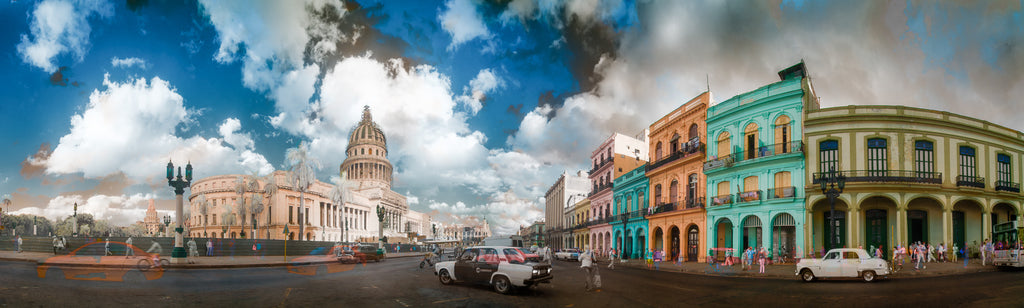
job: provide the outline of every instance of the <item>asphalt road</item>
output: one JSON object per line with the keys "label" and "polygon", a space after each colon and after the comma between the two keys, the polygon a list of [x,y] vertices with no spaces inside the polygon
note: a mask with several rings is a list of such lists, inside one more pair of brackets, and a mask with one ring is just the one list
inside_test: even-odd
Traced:
{"label": "asphalt road", "polygon": [[857,281],[822,281],[804,284],[795,278],[788,280],[714,277],[621,268],[615,270],[601,269],[604,286],[600,292],[584,292],[582,281],[583,273],[576,263],[556,262],[554,282],[510,296],[496,294],[488,286],[460,284],[443,287],[429,269],[418,269],[418,258],[405,258],[335,269],[341,272],[304,275],[289,273],[285,267],[267,268],[172,270],[159,279],[146,281],[129,274],[130,282],[106,282],[70,280],[52,272],[45,278],[38,278],[34,264],[23,262],[0,262],[0,307],[109,307],[113,306],[230,307],[445,307],[676,307],[693,304],[709,307],[747,305],[801,307],[867,306],[876,307],[899,306],[1024,307],[1024,271],[996,272],[932,278],[891,279],[868,283]]}

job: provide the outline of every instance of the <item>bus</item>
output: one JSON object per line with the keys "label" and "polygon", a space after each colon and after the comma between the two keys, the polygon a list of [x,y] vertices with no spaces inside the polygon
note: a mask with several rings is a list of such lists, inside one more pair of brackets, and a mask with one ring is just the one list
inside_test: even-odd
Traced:
{"label": "bus", "polygon": [[993,244],[995,248],[993,259],[993,264],[997,266],[1006,267],[1024,267],[1024,251],[1021,246],[1021,241],[1024,240],[1024,224],[1018,221],[1009,221],[1009,222],[997,224],[993,226]]}

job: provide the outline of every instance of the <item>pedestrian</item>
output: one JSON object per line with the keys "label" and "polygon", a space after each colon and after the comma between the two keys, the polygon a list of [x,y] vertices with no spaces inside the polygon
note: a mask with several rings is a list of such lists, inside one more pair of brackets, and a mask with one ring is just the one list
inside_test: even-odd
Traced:
{"label": "pedestrian", "polygon": [[53,236],[52,239],[52,243],[53,251],[54,255],[56,255],[58,246],[57,242],[58,242],[57,236]]}
{"label": "pedestrian", "polygon": [[126,250],[125,254],[126,260],[130,254],[134,256],[134,252],[132,246],[133,240],[131,236],[129,236],[125,243],[127,244],[126,246]]}
{"label": "pedestrian", "polygon": [[987,254],[988,240],[989,239],[985,239],[980,247],[980,256],[982,264],[984,267],[986,265],[987,257],[986,252]]}
{"label": "pedestrian", "polygon": [[883,259],[882,252],[882,247],[880,246],[876,248],[875,247],[874,255],[875,253],[875,258]]}
{"label": "pedestrian", "polygon": [[945,246],[943,241],[937,248],[937,258],[939,262],[945,262]]}
{"label": "pedestrian", "polygon": [[596,268],[593,261],[593,255],[592,251],[588,250],[580,254],[581,268],[586,272],[585,285],[585,291],[591,291],[596,288],[594,279],[595,279]]}
{"label": "pedestrian", "polygon": [[741,270],[746,272],[747,268],[748,258],[748,254],[750,249],[748,246],[742,253],[740,257],[741,259]]}
{"label": "pedestrian", "polygon": [[952,246],[952,253],[950,256],[950,261],[953,262],[957,262],[957,258],[960,252],[959,253],[959,248],[957,244],[958,243],[953,243]]}
{"label": "pedestrian", "polygon": [[553,260],[552,251],[550,247],[548,246],[546,246],[543,248],[544,252],[544,256],[543,256],[545,263],[550,264],[551,264],[552,260]]}
{"label": "pedestrian", "polygon": [[190,264],[194,264],[195,262],[195,258],[198,257],[198,252],[197,245],[194,240],[194,238],[190,238],[187,244],[189,249],[189,254],[188,263]]}
{"label": "pedestrian", "polygon": [[963,255],[964,259],[964,268],[967,268],[969,256],[969,249],[966,244],[965,247],[961,248],[961,251]]}
{"label": "pedestrian", "polygon": [[113,254],[111,252],[110,249],[110,241],[108,236],[105,241],[105,256],[109,256]]}
{"label": "pedestrian", "polygon": [[645,260],[647,267],[649,270],[653,268],[654,260],[654,254],[653,250],[649,249],[648,249],[645,254]]}
{"label": "pedestrian", "polygon": [[935,247],[933,246],[929,243],[927,247],[928,252],[927,253],[927,261],[930,262],[936,262],[935,253]]}
{"label": "pedestrian", "polygon": [[208,240],[206,244],[207,251],[206,254],[208,256],[212,256],[213,254],[213,250],[214,248],[212,240],[208,238]]}
{"label": "pedestrian", "polygon": [[18,253],[22,253],[23,251],[22,247],[23,241],[21,236],[19,235],[16,240],[17,247],[17,251]]}
{"label": "pedestrian", "polygon": [[66,248],[66,238],[63,236],[61,236],[57,243],[59,251],[64,251]]}
{"label": "pedestrian", "polygon": [[608,255],[609,253],[609,263],[608,268],[610,269],[614,269],[615,257],[616,259],[617,254],[615,250],[614,249],[610,249]]}
{"label": "pedestrian", "polygon": [[767,257],[767,252],[764,247],[761,247],[761,251],[758,256],[759,268],[759,273],[763,274],[764,272],[765,274],[765,265]]}
{"label": "pedestrian", "polygon": [[658,270],[660,266],[660,262],[662,261],[663,253],[663,251],[659,249],[660,250],[656,250],[653,252],[653,256],[654,270]]}

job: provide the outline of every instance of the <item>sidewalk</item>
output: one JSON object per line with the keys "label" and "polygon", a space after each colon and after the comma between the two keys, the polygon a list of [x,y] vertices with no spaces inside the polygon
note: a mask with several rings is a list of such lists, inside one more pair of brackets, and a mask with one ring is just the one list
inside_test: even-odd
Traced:
{"label": "sidewalk", "polygon": [[[744,271],[741,265],[733,265],[728,267],[720,265],[716,266],[705,263],[685,262],[679,265],[671,262],[661,262],[657,270],[663,271],[715,276],[779,279],[790,279],[797,280],[795,263],[766,265],[764,274],[758,272],[758,266],[755,262],[752,268]],[[966,268],[962,261],[955,263],[926,263],[926,269],[915,270],[912,264],[905,264],[902,271],[889,278],[909,278],[932,277],[967,274],[971,273],[995,271],[999,269],[993,265],[982,266],[979,260],[972,259]],[[643,260],[634,259],[621,263],[616,261],[615,268],[624,267],[646,269],[646,265]],[[601,261],[602,270],[607,270],[608,261]]]}
{"label": "sidewalk", "polygon": [[[305,257],[304,255],[289,255],[286,262],[284,256],[267,256],[263,257],[247,256],[229,256],[207,257],[203,256],[196,258],[196,264],[170,264],[170,268],[204,269],[215,268],[236,268],[259,267],[275,267],[286,266],[296,258]],[[16,261],[38,263],[56,255],[51,253],[35,252],[26,252],[18,253],[14,251],[0,251],[0,260],[9,261]],[[414,252],[403,252],[401,253],[388,253],[385,259],[390,259],[422,256],[424,253]],[[317,263],[329,263],[337,261],[327,261],[323,262],[310,262],[310,264]]]}

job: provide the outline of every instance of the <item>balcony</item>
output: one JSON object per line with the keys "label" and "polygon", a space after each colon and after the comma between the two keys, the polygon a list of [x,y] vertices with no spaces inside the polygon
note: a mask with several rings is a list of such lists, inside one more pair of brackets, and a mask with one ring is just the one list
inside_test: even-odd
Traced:
{"label": "balcony", "polygon": [[[924,172],[905,170],[852,170],[850,171],[837,171],[836,174],[846,176],[846,183],[855,182],[899,183],[942,184],[942,174],[935,172]],[[829,176],[828,172],[815,172],[812,177],[812,184],[820,184],[823,180]]]}
{"label": "balcony", "polygon": [[688,199],[685,204],[685,208],[687,209],[698,208],[703,208],[704,206],[704,197],[702,196],[700,197],[695,198],[691,199]]}
{"label": "balcony", "polygon": [[609,189],[613,187],[613,185],[610,181],[609,183],[601,185],[595,185],[594,184],[593,189],[588,195],[588,197],[592,197],[594,195],[607,189]]}
{"label": "balcony", "polygon": [[677,160],[682,158],[691,156],[695,155],[699,153],[704,153],[705,148],[705,144],[700,142],[692,143],[687,143],[681,144],[681,148],[677,151],[662,159],[650,164],[646,167],[646,171],[650,171],[655,169],[666,164]]}
{"label": "balcony", "polygon": [[982,177],[971,176],[959,175],[956,179],[957,186],[964,187],[985,188],[985,179]]}
{"label": "balcony", "polygon": [[995,181],[995,191],[1003,191],[1015,193],[1020,193],[1020,185],[1021,184],[1007,181]]}
{"label": "balcony", "polygon": [[721,195],[713,197],[711,206],[716,206],[727,205],[732,204],[732,197],[731,193],[726,195]]}
{"label": "balcony", "polygon": [[609,158],[604,160],[599,163],[594,165],[592,169],[587,173],[589,174],[593,174],[599,169],[605,166],[606,165],[610,164],[613,160]]}
{"label": "balcony", "polygon": [[655,207],[654,212],[655,214],[673,211],[676,209],[676,203],[664,203],[666,204],[657,205],[659,206]]}
{"label": "balcony", "polygon": [[793,141],[789,142],[765,146],[762,146],[755,151],[744,151],[736,152],[723,156],[715,157],[705,162],[703,168],[707,171],[723,167],[729,167],[738,162],[779,155],[794,153],[802,153],[803,149],[803,145],[802,141]]}
{"label": "balcony", "polygon": [[762,196],[762,190],[755,190],[753,191],[748,191],[737,193],[736,196],[737,203],[749,202],[760,201]]}
{"label": "balcony", "polygon": [[767,194],[767,199],[777,199],[794,198],[796,194],[795,187],[780,187],[768,189]]}

